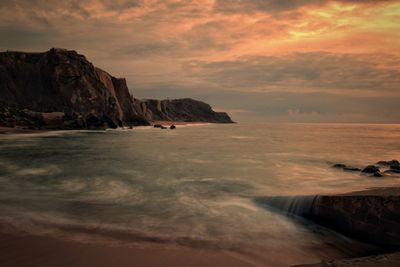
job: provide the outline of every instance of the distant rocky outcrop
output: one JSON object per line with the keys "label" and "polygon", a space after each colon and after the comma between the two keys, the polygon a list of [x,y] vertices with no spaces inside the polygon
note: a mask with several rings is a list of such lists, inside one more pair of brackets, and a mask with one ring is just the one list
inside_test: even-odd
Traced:
{"label": "distant rocky outcrop", "polygon": [[165,100],[158,100],[148,99],[141,101],[141,110],[142,114],[147,120],[162,121],[171,121],[194,122],[226,123],[232,123],[232,121],[228,115],[224,112],[216,112],[212,110],[211,106],[203,102],[195,100],[188,98],[183,99]]}
{"label": "distant rocky outcrop", "polygon": [[333,168],[347,171],[359,172],[363,174],[369,175],[372,177],[382,177],[386,175],[396,175],[400,174],[400,164],[398,160],[392,159],[394,160],[384,161],[380,161],[376,163],[379,166],[373,165],[367,165],[366,167],[362,168],[355,167],[346,165],[347,164],[340,163],[336,163],[330,166]]}
{"label": "distant rocky outcrop", "polygon": [[136,99],[130,94],[125,79],[119,79],[96,67],[83,56],[74,51],[54,48],[44,53],[6,52],[0,53],[0,125],[9,127],[20,126],[41,129],[84,129],[115,128],[121,126],[150,125],[155,120],[178,121],[194,121],[224,123],[232,123],[230,117],[225,113],[214,112],[208,104],[190,99],[164,100],[142,100]]}

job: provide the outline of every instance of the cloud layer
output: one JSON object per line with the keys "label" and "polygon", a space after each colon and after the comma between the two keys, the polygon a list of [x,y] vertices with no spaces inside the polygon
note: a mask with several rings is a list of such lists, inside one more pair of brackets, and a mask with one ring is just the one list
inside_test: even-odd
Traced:
{"label": "cloud layer", "polygon": [[[383,102],[388,101],[391,112],[399,112],[389,102],[400,95],[400,1],[390,0],[375,1],[369,0],[290,0],[286,1],[270,0],[139,0],[71,0],[51,2],[44,0],[2,0],[0,6],[0,43],[0,50],[44,51],[52,47],[63,47],[76,50],[84,54],[97,65],[118,76],[127,77],[131,88],[139,96],[190,96],[208,100],[222,109],[241,110],[240,116],[252,116],[256,113],[270,119],[275,116],[283,120],[302,120],[311,116],[319,120],[337,120],[347,114],[359,114],[350,118],[356,119],[371,117],[365,99],[378,99]],[[272,94],[285,94],[285,98],[296,99],[304,103],[279,106],[266,100]],[[321,107],[307,108],[313,105],[306,100],[311,96],[328,106],[337,106],[328,112]],[[260,98],[273,108],[258,109]],[[247,96],[252,102],[244,108],[239,101]],[[381,114],[381,121],[387,121],[387,116]],[[343,100],[329,104],[333,98]],[[353,107],[343,107],[342,102],[347,103]],[[391,122],[397,119],[392,116]]]}

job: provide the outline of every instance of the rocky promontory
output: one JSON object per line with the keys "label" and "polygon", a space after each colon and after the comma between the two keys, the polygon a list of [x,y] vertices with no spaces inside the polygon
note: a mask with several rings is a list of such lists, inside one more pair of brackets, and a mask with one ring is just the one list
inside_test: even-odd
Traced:
{"label": "rocky promontory", "polygon": [[230,118],[225,112],[216,112],[206,103],[191,99],[161,100],[142,100],[134,98],[130,93],[125,79],[114,77],[105,71],[96,67],[83,56],[74,51],[54,48],[42,53],[6,52],[0,52],[0,126],[11,127],[25,127],[29,129],[88,129],[111,128],[126,126],[149,125],[158,120],[195,122],[232,123]]}

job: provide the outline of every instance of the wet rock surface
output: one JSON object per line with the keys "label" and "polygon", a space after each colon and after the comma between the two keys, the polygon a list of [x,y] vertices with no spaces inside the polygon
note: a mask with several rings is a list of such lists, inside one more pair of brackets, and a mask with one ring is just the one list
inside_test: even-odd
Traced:
{"label": "wet rock surface", "polygon": [[395,175],[395,176],[400,174],[400,165],[399,161],[394,159],[395,160],[384,161],[380,161],[375,164],[377,165],[367,165],[366,167],[362,168],[351,166],[341,163],[336,163],[330,166],[332,167],[332,168],[344,170],[345,171],[360,172],[364,174],[368,175],[372,177],[383,177],[386,175]]}
{"label": "wet rock surface", "polygon": [[[388,188],[378,188],[370,190],[334,195],[309,196],[287,197],[262,197],[255,202],[267,205],[273,209],[281,211],[286,214],[298,215],[350,237],[376,246],[382,251],[392,252],[400,249],[400,187],[390,187]],[[400,260],[400,253],[395,254],[375,256],[357,259],[343,260],[325,262],[315,265],[302,265],[305,266],[379,266],[399,266]]]}
{"label": "wet rock surface", "polygon": [[364,173],[370,173],[374,174],[378,172],[380,172],[380,171],[379,167],[373,165],[369,165],[365,167],[362,171]]}

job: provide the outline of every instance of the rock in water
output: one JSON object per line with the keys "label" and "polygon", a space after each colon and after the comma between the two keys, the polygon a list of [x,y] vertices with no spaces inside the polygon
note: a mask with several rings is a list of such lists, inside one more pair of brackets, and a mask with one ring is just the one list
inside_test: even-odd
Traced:
{"label": "rock in water", "polygon": [[348,166],[347,165],[340,163],[338,163],[331,166],[334,168],[343,169],[343,170],[350,171],[360,171],[362,170],[356,167]]}
{"label": "rock in water", "polygon": [[175,125],[171,125],[170,128],[171,130],[176,129],[176,126]]}
{"label": "rock in water", "polygon": [[381,170],[377,167],[373,165],[369,165],[363,169],[362,172],[365,173],[371,173],[373,174],[381,172],[379,171]]}
{"label": "rock in water", "polygon": [[282,211],[286,214],[291,214],[307,218],[327,227],[354,238],[387,248],[400,248],[400,188],[381,188],[372,190],[356,192],[339,195],[335,195],[276,197],[259,197],[255,199],[255,203]]}
{"label": "rock in water", "polygon": [[343,168],[344,170],[349,171],[361,171],[361,169],[356,167],[350,167],[352,166]]}
{"label": "rock in water", "polygon": [[135,99],[129,92],[125,79],[115,78],[108,73],[94,66],[83,56],[74,51],[54,48],[44,53],[6,52],[0,52],[0,126],[24,126],[36,128],[57,129],[80,129],[115,128],[119,126],[140,125],[150,125],[150,122],[157,120],[180,121],[198,121],[222,123],[233,123],[227,113],[214,112],[208,104],[191,99],[161,100],[143,100]]}
{"label": "rock in water", "polygon": [[380,161],[376,163],[379,165],[392,167],[400,166],[400,162],[397,160],[392,160],[388,161]]}
{"label": "rock in water", "polygon": [[331,166],[334,168],[345,168],[346,166],[347,165],[340,163],[338,163]]}

